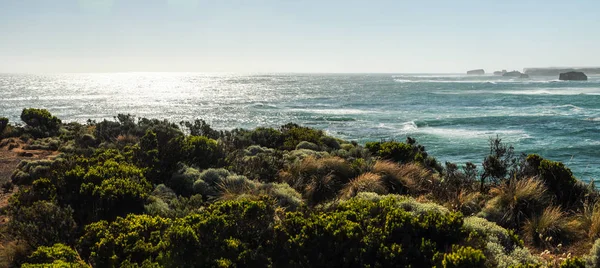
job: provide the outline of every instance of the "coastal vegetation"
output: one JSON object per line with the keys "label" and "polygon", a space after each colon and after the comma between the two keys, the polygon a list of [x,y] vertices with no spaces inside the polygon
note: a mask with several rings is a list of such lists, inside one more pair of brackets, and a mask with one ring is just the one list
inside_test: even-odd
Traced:
{"label": "coastal vegetation", "polygon": [[[0,223],[0,267],[389,267],[600,267],[600,198],[595,186],[578,181],[564,164],[536,155],[520,155],[498,137],[490,138],[490,152],[480,163],[441,163],[414,139],[377,141],[363,145],[329,136],[321,131],[291,123],[277,128],[214,130],[203,120],[176,123],[157,119],[136,118],[131,115],[118,115],[112,120],[64,123],[45,109],[24,109],[20,117],[24,125],[10,124],[6,118],[0,118],[0,150],[17,154],[23,159],[2,183],[1,192],[10,199],[0,209],[3,217]],[[44,159],[29,159],[30,150],[54,152]]]}

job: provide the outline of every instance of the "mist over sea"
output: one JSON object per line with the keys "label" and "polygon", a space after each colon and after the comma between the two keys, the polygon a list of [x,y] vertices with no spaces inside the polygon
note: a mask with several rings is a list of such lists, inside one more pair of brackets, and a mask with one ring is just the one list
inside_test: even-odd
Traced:
{"label": "mist over sea", "polygon": [[0,116],[6,116],[13,122],[18,121],[21,110],[26,107],[45,108],[65,121],[76,121],[84,123],[87,119],[110,119],[119,113],[129,113],[141,117],[165,119],[177,121],[202,118],[218,129],[251,128],[262,126],[276,127],[291,122],[321,129],[334,136],[360,142],[388,139],[404,140],[408,136],[413,137],[441,162],[450,161],[462,164],[469,160],[479,165],[489,150],[488,139],[497,135],[506,142],[512,144],[517,152],[537,153],[546,158],[563,162],[571,168],[576,176],[585,181],[600,178],[600,77],[591,76],[589,82],[559,82],[556,77],[533,77],[529,79],[513,79],[491,76],[416,74],[212,74],[190,73],[118,73],[114,74],[0,74]]}

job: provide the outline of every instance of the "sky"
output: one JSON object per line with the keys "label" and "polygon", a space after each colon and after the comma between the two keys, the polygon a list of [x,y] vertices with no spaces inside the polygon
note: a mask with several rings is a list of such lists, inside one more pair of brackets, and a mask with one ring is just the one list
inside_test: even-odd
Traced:
{"label": "sky", "polygon": [[420,1],[386,0],[156,0],[0,0],[0,73],[74,72],[224,72],[427,73],[462,73],[470,69],[484,68],[488,72],[502,69],[517,70],[527,67],[567,66],[600,66],[600,20],[598,16],[600,0],[559,1],[495,0],[424,0]]}

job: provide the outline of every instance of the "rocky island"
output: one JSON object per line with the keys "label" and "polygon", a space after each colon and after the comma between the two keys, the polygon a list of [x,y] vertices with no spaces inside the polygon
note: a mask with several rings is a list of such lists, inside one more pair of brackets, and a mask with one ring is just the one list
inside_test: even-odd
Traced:
{"label": "rocky island", "polygon": [[512,77],[525,78],[529,78],[529,75],[522,73],[518,71],[513,71],[509,72],[505,72],[501,75],[504,77]]}
{"label": "rocky island", "polygon": [[570,71],[572,72],[560,73],[559,76],[559,80],[576,81],[585,81],[587,80],[587,76],[582,72]]}
{"label": "rocky island", "polygon": [[526,68],[522,71],[528,75],[545,76],[554,76],[562,74],[560,73],[575,72],[581,72],[585,73],[589,75],[600,75],[600,67],[578,68],[559,68],[552,67],[548,68]]}
{"label": "rocky island", "polygon": [[486,72],[482,69],[477,69],[473,70],[467,71],[467,74],[470,75],[484,75],[485,73]]}

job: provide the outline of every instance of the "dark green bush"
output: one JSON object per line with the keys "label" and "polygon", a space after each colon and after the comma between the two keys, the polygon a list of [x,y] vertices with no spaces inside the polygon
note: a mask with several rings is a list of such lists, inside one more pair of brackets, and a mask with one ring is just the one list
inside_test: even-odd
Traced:
{"label": "dark green bush", "polygon": [[24,240],[27,244],[33,248],[40,246],[51,246],[57,243],[62,243],[73,244],[76,225],[73,219],[73,210],[69,207],[63,208],[53,203],[45,201],[39,201],[27,206],[19,204],[16,199],[11,199],[11,203],[8,211],[11,218],[9,222],[9,230],[20,239]]}
{"label": "dark green bush", "polygon": [[419,145],[411,138],[407,138],[407,143],[393,141],[377,142],[368,142],[365,147],[373,154],[382,158],[383,159],[395,161],[401,163],[406,163],[414,161],[418,162],[423,163],[427,160],[428,156],[423,146]]}
{"label": "dark green bush", "polygon": [[36,267],[37,264],[40,267],[88,267],[79,257],[76,251],[69,247],[63,244],[58,243],[50,247],[44,246],[38,247],[29,257],[26,264],[22,267]]}
{"label": "dark green bush", "polygon": [[7,127],[9,122],[9,119],[4,117],[0,117],[0,140],[2,137],[2,135],[4,131]]}
{"label": "dark green bush", "polygon": [[460,240],[462,235],[462,216],[456,213],[440,213],[434,210],[416,211],[404,210],[403,205],[410,209],[410,204],[402,205],[402,199],[388,197],[375,201],[354,198],[340,205],[330,212],[317,212],[306,215],[299,213],[286,213],[285,219],[276,226],[277,241],[282,244],[275,247],[274,264],[279,267],[393,267],[399,264],[415,267],[430,267],[435,265],[434,255]]}
{"label": "dark green bush", "polygon": [[45,109],[28,108],[23,110],[20,117],[23,122],[29,127],[29,131],[33,136],[38,137],[44,137],[53,136],[57,134],[61,124],[61,120],[54,116],[53,116]]}
{"label": "dark green bush", "polygon": [[192,165],[202,169],[211,167],[215,167],[220,162],[222,157],[220,151],[217,141],[203,136],[187,136],[183,148],[185,156],[185,162]]}
{"label": "dark green bush", "polygon": [[281,131],[284,142],[280,149],[287,150],[294,150],[299,143],[303,141],[310,142],[315,143],[313,144],[321,145],[321,141],[320,138],[324,135],[322,131],[306,127],[302,127],[296,124],[290,123],[281,127]]}
{"label": "dark green bush", "polygon": [[560,265],[559,267],[562,268],[584,268],[586,267],[586,263],[583,259],[576,257],[571,257],[573,258],[568,258],[563,261]]}
{"label": "dark green bush", "polygon": [[147,260],[152,262],[156,260],[160,253],[164,251],[164,243],[162,243],[162,238],[165,231],[171,224],[170,220],[157,217],[153,217],[145,215],[130,215],[125,218],[117,218],[114,222],[101,221],[87,225],[83,235],[79,240],[78,248],[85,260],[89,261],[93,267],[121,267],[125,261],[131,264],[141,264]]}

